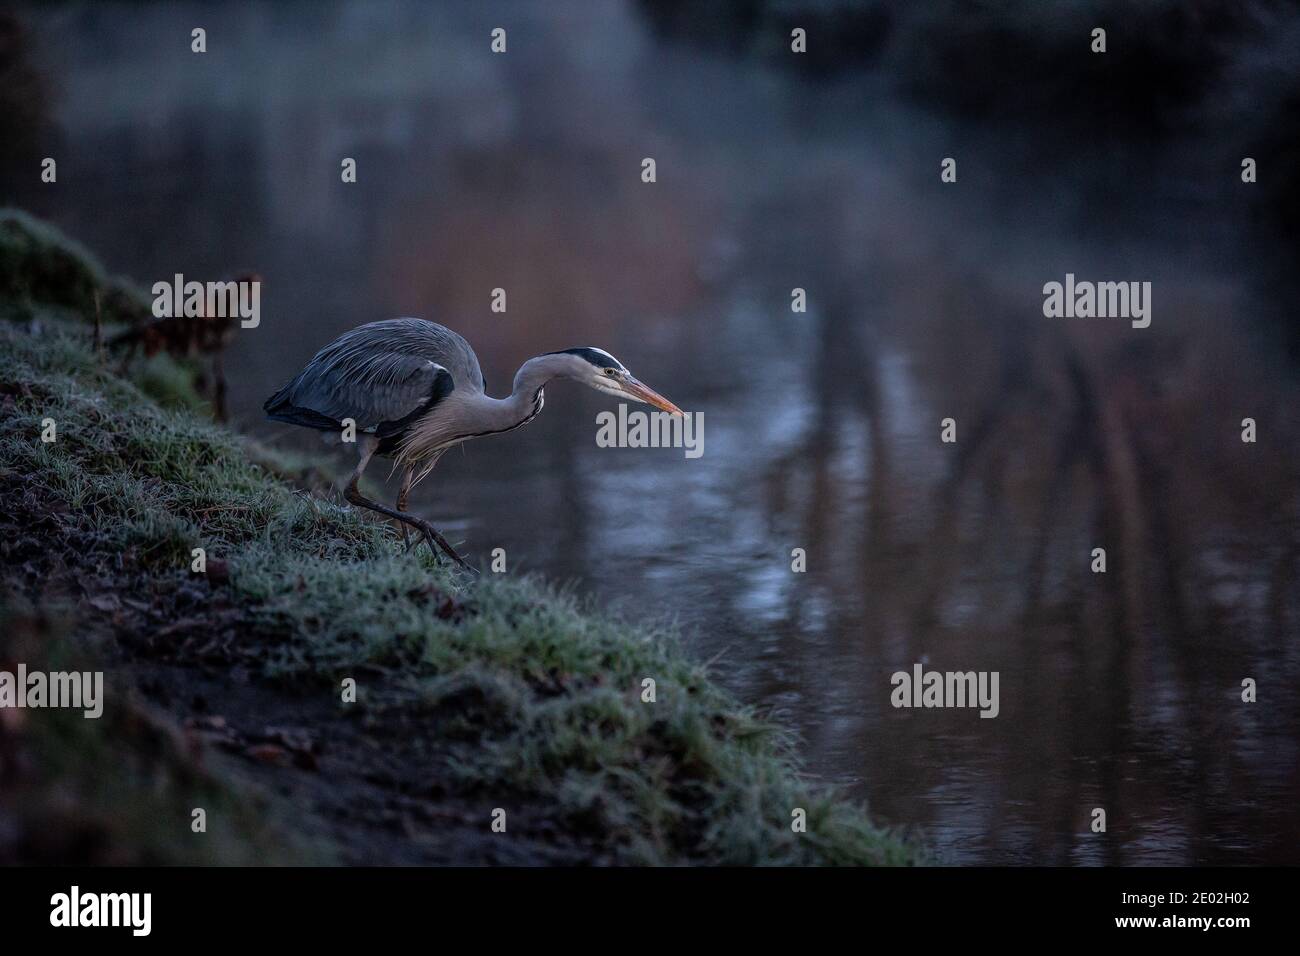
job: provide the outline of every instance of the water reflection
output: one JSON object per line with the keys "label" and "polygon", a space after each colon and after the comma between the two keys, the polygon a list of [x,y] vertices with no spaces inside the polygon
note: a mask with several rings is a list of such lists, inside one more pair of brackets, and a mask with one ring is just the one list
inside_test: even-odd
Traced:
{"label": "water reflection", "polygon": [[[566,580],[636,615],[677,618],[698,655],[737,693],[799,728],[810,774],[846,785],[887,822],[921,827],[943,856],[956,862],[1073,863],[1297,862],[1300,699],[1295,380],[1253,328],[1261,303],[1230,253],[1238,224],[1195,203],[1153,202],[1138,171],[1171,159],[1156,147],[1107,167],[1036,179],[1003,143],[887,105],[653,41],[633,8],[613,5],[266,4],[59,7],[32,17],[36,64],[58,71],[57,122],[67,155],[57,191],[11,188],[12,199],[54,219],[131,276],[222,275],[253,267],[265,277],[262,328],[239,337],[227,361],[235,421],[280,443],[311,441],[260,422],[260,401],[329,337],[364,321],[406,313],[441,319],[472,340],[496,395],[528,355],[581,343],[606,347],[678,404],[705,413],[705,452],[596,449],[594,414],[608,403],[573,386],[549,389],[546,413],[526,429],[447,455],[416,501],[476,555],[504,546],[514,569]],[[1139,333],[1120,320],[1043,320],[1039,289],[1064,273],[1155,282],[1153,327]],[[1001,671],[1001,715],[892,709],[888,676],[920,660],[937,669]],[[201,21],[211,37],[206,59],[158,39],[144,56],[130,36],[183,37]],[[936,161],[966,135],[961,189],[940,187]],[[510,22],[510,55],[493,58],[484,39],[498,22]],[[1092,807],[1106,807],[1111,831],[1099,839],[1087,829]],[[1260,704],[1239,703],[1241,678],[1260,681]],[[360,180],[343,187],[338,162],[356,156]],[[659,183],[639,182],[640,158],[657,158]],[[1088,572],[1094,546],[1108,548],[1108,574]],[[1258,445],[1238,439],[1245,416],[1261,422]],[[939,421],[957,419],[957,444],[939,444]],[[807,549],[808,573],[790,573],[790,548]],[[808,290],[809,312],[790,312],[791,288]],[[508,289],[508,312],[489,311],[494,287]]]}

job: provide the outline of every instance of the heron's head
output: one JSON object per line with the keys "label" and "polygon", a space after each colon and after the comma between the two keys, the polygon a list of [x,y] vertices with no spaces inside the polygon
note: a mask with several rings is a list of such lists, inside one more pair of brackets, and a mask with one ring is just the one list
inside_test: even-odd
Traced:
{"label": "heron's head", "polygon": [[683,411],[666,398],[636,379],[616,358],[603,350],[591,347],[578,347],[551,354],[573,357],[566,364],[566,376],[581,382],[596,390],[622,398],[649,404],[675,415],[684,415]]}

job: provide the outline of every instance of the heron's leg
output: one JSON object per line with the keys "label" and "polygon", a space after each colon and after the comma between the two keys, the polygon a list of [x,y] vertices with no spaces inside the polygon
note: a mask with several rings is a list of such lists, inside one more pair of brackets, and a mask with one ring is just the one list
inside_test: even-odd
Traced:
{"label": "heron's leg", "polygon": [[360,461],[352,474],[344,493],[346,500],[359,507],[363,507],[410,525],[420,531],[432,551],[437,554],[439,548],[449,557],[466,570],[473,570],[445,540],[431,524],[420,517],[384,506],[361,495],[357,486],[361,476],[377,448],[378,440],[371,436],[367,436],[361,440]]}
{"label": "heron's leg", "polygon": [[[409,465],[403,473],[402,482],[396,501],[396,509],[400,512],[405,512],[408,496],[414,481],[415,470]],[[399,522],[402,532],[404,544],[409,552],[411,543],[407,526],[404,522]]]}

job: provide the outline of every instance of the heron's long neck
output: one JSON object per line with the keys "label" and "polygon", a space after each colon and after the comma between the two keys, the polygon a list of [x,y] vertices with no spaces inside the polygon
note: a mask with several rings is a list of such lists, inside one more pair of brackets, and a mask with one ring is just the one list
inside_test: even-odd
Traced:
{"label": "heron's long neck", "polygon": [[563,355],[542,355],[529,360],[522,365],[515,376],[511,395],[501,400],[492,400],[496,406],[495,414],[497,429],[502,430],[515,427],[528,421],[540,411],[542,402],[541,390],[550,380],[566,373],[568,366]]}
{"label": "heron's long neck", "polygon": [[569,356],[562,354],[548,354],[535,357],[525,362],[515,375],[512,394],[509,400],[519,402],[531,408],[535,394],[549,381],[566,373],[569,367]]}

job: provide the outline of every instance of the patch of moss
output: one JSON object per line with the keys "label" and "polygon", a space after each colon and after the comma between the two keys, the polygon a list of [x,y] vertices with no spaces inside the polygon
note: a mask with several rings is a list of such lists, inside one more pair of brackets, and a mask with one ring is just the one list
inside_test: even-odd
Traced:
{"label": "patch of moss", "polygon": [[3,208],[0,212],[0,299],[64,307],[93,321],[97,308],[104,323],[130,323],[147,319],[151,315],[148,300],[140,290],[126,281],[109,277],[100,263],[90,252],[55,228],[17,209]]}

